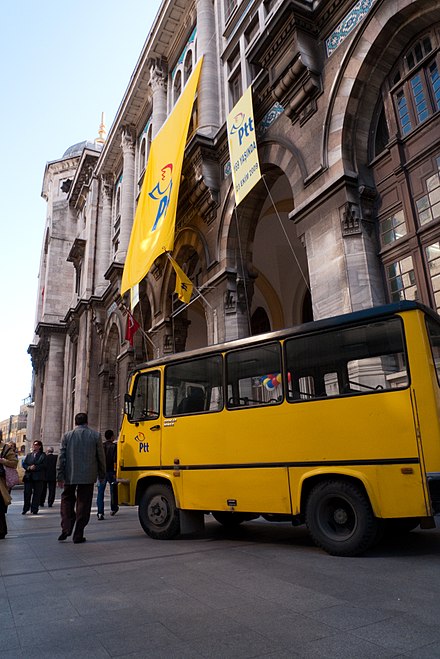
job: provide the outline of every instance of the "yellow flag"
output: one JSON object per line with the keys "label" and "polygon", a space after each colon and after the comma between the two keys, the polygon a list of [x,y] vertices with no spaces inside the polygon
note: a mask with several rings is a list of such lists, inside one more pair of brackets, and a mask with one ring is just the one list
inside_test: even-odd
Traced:
{"label": "yellow flag", "polygon": [[184,152],[194,99],[203,58],[200,58],[172,112],[152,142],[143,183],[135,215],[121,283],[121,295],[143,279],[150,269],[155,259],[165,251],[173,250],[176,210]]}
{"label": "yellow flag", "polygon": [[187,305],[190,301],[193,289],[193,284],[177,263],[172,257],[168,255],[176,274],[176,282],[175,291],[177,294],[179,299]]}
{"label": "yellow flag", "polygon": [[232,174],[236,205],[240,203],[261,178],[261,174],[256,140],[255,125],[253,113],[252,94],[251,86],[249,86],[230,113],[227,119],[228,140],[231,162]]}

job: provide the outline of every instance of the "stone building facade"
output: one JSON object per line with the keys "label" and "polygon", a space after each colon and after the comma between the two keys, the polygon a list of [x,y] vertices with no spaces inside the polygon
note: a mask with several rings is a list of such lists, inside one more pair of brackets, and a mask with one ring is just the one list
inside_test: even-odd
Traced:
{"label": "stone building facade", "polygon": [[[55,445],[78,411],[87,410],[92,427],[119,429],[129,370],[150,358],[402,299],[417,299],[436,309],[440,308],[440,4],[435,0],[170,0],[162,2],[105,143],[85,143],[69,148],[61,159],[47,164],[43,184],[47,215],[40,268],[35,340],[29,349],[34,367],[34,436]],[[136,333],[133,347],[125,338],[126,318],[119,289],[137,201],[152,141],[172,109],[200,55],[205,58],[187,141],[177,214],[173,257],[204,294],[185,308],[174,295],[174,272],[164,256],[158,259],[141,284],[134,316],[145,331]],[[226,116],[249,84],[252,88],[259,157],[263,178],[243,202],[235,208],[226,131]]]}

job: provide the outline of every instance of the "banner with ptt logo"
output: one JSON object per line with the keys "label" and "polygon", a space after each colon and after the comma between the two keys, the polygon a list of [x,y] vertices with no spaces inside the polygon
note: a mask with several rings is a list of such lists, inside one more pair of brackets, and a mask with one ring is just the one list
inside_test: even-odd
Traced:
{"label": "banner with ptt logo", "polygon": [[172,112],[152,142],[149,153],[145,175],[135,215],[121,283],[121,296],[146,276],[156,258],[166,251],[172,251],[174,243],[175,222],[177,203],[185,145],[203,58],[200,58],[174,107]]}
{"label": "banner with ptt logo", "polygon": [[240,203],[259,180],[261,176],[256,139],[251,85],[244,93],[230,113],[227,120],[228,140],[236,205]]}

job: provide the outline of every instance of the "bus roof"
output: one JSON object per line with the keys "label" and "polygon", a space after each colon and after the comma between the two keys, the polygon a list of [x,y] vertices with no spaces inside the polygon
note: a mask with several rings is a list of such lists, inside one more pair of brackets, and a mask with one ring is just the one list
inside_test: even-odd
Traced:
{"label": "bus roof", "polygon": [[140,364],[130,372],[129,376],[140,370],[174,362],[177,360],[188,359],[207,355],[214,352],[220,352],[242,347],[291,336],[306,334],[375,319],[401,312],[415,310],[420,310],[429,315],[440,323],[440,316],[430,308],[415,301],[401,301],[401,302],[374,307],[345,314],[309,322],[292,327],[248,337],[233,340],[219,344],[214,344],[200,348],[160,357]]}

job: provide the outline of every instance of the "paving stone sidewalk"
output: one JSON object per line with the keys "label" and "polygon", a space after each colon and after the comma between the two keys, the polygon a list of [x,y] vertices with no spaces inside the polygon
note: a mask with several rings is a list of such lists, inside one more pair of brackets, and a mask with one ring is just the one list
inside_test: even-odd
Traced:
{"label": "paving stone sidewalk", "polygon": [[0,659],[37,658],[126,658],[257,658],[321,657],[354,659],[391,657],[440,658],[440,530],[411,532],[404,540],[389,541],[362,557],[349,559],[331,557],[313,546],[305,528],[292,528],[289,524],[273,525],[258,519],[229,534],[209,517],[204,535],[164,542],[150,540],[142,531],[137,519],[137,508],[122,508],[117,515],[98,522],[94,507],[83,545],[56,541],[60,531],[59,498],[52,509],[42,508],[39,514],[22,516],[22,490],[16,489],[8,515],[9,535],[0,544]]}

